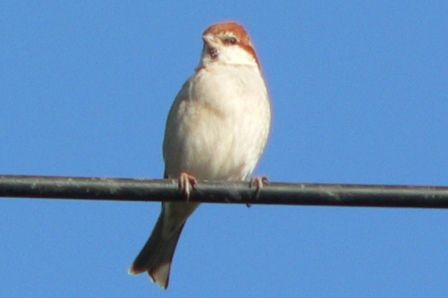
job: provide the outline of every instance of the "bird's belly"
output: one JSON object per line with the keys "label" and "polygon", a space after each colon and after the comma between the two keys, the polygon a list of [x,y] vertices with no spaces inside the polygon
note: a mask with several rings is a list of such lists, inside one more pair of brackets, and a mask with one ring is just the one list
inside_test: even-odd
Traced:
{"label": "bird's belly", "polygon": [[[190,119],[184,122],[184,127],[179,129],[179,133],[168,149],[171,153],[166,156],[175,156],[175,158],[166,159],[166,171],[169,177],[176,177],[182,172],[186,172],[194,176],[199,179],[220,180],[244,180],[251,174],[257,162],[261,150],[264,145],[264,141],[259,127],[257,127],[250,122],[250,118],[237,122],[232,119],[226,118],[220,118],[219,116],[208,113],[199,119]],[[209,117],[213,119],[201,119],[205,117]]]}
{"label": "bird's belly", "polygon": [[179,153],[181,158],[178,171],[184,171],[200,179],[233,180],[240,180],[245,178],[246,174],[247,160],[245,152],[240,149],[241,145],[238,142],[237,137],[231,132],[232,128],[225,124],[219,125],[212,125],[196,131],[194,137],[188,138]]}

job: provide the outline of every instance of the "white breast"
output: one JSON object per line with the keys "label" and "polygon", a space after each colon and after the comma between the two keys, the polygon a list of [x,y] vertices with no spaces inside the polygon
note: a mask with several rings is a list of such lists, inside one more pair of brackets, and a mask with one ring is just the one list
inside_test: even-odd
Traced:
{"label": "white breast", "polygon": [[176,177],[182,172],[186,172],[200,179],[235,180],[240,180],[248,178],[254,170],[266,143],[270,126],[270,104],[265,84],[258,67],[243,65],[218,65],[209,66],[198,71],[190,80],[186,82],[176,98],[168,117],[164,143],[164,156],[166,168],[166,174],[170,177]]}

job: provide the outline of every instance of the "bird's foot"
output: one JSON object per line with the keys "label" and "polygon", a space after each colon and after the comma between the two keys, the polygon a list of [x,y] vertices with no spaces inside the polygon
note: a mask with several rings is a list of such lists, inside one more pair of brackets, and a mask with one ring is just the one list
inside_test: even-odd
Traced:
{"label": "bird's foot", "polygon": [[[267,177],[266,176],[262,176],[260,177],[256,177],[251,179],[250,182],[250,188],[255,187],[254,198],[254,199],[258,199],[260,194],[260,192],[264,185],[270,184],[269,183],[269,181]],[[246,204],[247,208],[248,207],[252,206],[250,204]]]}
{"label": "bird's foot", "polygon": [[197,179],[193,176],[188,174],[189,173],[182,172],[179,176],[178,181],[178,185],[179,189],[186,199],[188,202],[190,195],[191,191],[197,183]]}

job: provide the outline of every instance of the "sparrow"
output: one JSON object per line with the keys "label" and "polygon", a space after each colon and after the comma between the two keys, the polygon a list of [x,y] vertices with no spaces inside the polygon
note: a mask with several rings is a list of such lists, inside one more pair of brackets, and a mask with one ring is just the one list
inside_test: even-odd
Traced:
{"label": "sparrow", "polygon": [[[163,147],[163,154],[165,165],[165,178],[178,178],[180,190],[188,197],[197,180],[245,181],[249,179],[257,164],[265,147],[270,132],[271,116],[271,104],[266,84],[254,46],[248,33],[242,25],[232,21],[214,24],[205,30],[202,36],[203,46],[199,64],[194,73],[184,84],[174,100],[167,118]],[[200,204],[186,200],[183,202],[162,202],[161,213],[151,235],[129,270],[130,274],[148,273],[152,281],[165,289],[168,287],[171,264],[177,243],[183,228],[188,218]]]}

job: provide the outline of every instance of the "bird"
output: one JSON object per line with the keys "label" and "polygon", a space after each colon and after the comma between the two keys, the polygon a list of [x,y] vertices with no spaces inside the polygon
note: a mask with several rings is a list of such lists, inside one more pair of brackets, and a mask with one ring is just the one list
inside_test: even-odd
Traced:
{"label": "bird", "polygon": [[[131,266],[128,272],[134,275],[147,272],[152,281],[164,289],[168,287],[172,260],[181,233],[188,218],[200,204],[196,202],[188,202],[188,198],[198,180],[245,181],[249,180],[263,152],[270,134],[271,120],[271,101],[261,65],[250,36],[244,26],[234,21],[224,21],[209,26],[202,34],[203,46],[199,64],[192,75],[183,85],[175,98],[167,117],[163,146],[163,155],[165,166],[165,178],[178,178],[180,191],[185,195],[186,200],[182,202],[162,202],[160,215],[151,235]],[[261,187],[264,180],[256,178],[256,187]]]}

